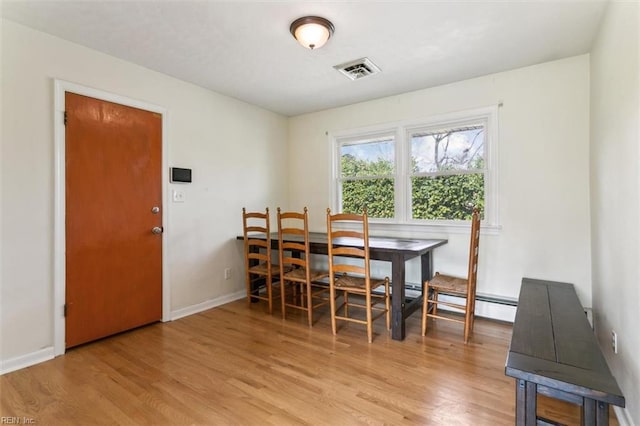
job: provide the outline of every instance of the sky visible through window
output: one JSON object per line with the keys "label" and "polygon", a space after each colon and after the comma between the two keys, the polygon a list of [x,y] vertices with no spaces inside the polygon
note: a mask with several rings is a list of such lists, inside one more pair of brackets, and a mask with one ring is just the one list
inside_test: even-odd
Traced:
{"label": "sky visible through window", "polygon": [[358,160],[369,162],[375,162],[379,160],[383,160],[393,163],[395,155],[394,152],[394,141],[390,138],[382,140],[376,140],[363,143],[351,144],[346,144],[341,147],[341,156],[351,156]]}
{"label": "sky visible through window", "polygon": [[423,132],[411,134],[411,154],[414,161],[415,172],[422,173],[431,173],[446,170],[466,170],[481,167],[481,163],[484,157],[484,126],[475,126],[456,129],[445,132]]}
{"label": "sky visible through window", "polygon": [[[484,155],[484,126],[479,125],[456,129],[445,132],[418,132],[411,135],[411,154],[416,173],[431,173],[443,170],[461,170],[477,168]],[[387,138],[352,144],[346,144],[341,146],[341,157],[349,156],[357,160],[373,163],[382,160],[393,164],[395,160],[394,142],[392,138]]]}

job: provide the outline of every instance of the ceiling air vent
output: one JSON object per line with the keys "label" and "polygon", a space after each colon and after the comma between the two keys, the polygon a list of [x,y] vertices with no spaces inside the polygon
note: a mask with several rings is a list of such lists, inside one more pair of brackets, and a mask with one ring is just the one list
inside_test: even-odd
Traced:
{"label": "ceiling air vent", "polygon": [[339,65],[333,67],[339,71],[350,79],[355,80],[375,74],[379,73],[380,69],[372,62],[367,58],[362,58]]}

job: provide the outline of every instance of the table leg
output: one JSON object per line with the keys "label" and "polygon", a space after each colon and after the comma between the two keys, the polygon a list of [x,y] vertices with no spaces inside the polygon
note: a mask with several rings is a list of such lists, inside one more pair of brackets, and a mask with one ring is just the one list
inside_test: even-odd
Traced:
{"label": "table leg", "polygon": [[403,254],[393,254],[392,261],[392,339],[397,340],[403,340],[405,336],[405,262]]}
{"label": "table leg", "polygon": [[433,252],[429,251],[421,256],[421,281],[422,286],[426,280],[430,280],[433,275],[433,262],[432,253]]}
{"label": "table leg", "polygon": [[537,387],[536,383],[531,382],[521,379],[517,379],[515,385],[516,383],[516,425],[521,426],[535,426],[537,423],[536,405],[537,391]]}
{"label": "table leg", "polygon": [[609,404],[605,402],[599,401],[598,400],[596,410],[596,424],[599,426],[607,426],[609,423]]}
{"label": "table leg", "polygon": [[581,416],[581,425],[586,426],[596,426],[596,401],[592,399],[588,398],[584,398],[583,401]]}
{"label": "table leg", "polygon": [[[421,256],[421,280],[420,284],[421,288],[420,301],[421,306],[423,303],[423,299],[429,297],[429,295],[425,293],[426,287],[425,282],[431,279],[433,275],[433,260],[431,250]],[[429,306],[431,312],[434,308],[435,304]]]}
{"label": "table leg", "polygon": [[[251,283],[251,295],[258,296],[259,294],[259,289],[261,285],[264,285],[265,280],[264,278],[259,280],[253,281]],[[257,259],[249,259],[249,268],[255,266],[259,263]],[[259,251],[255,245],[249,248],[251,253],[255,253]],[[258,303],[260,300],[256,298],[250,297],[250,303]]]}
{"label": "table leg", "polygon": [[582,410],[582,425],[588,426],[592,425],[605,426],[609,424],[609,404],[601,401],[597,401],[589,398],[584,398]]}

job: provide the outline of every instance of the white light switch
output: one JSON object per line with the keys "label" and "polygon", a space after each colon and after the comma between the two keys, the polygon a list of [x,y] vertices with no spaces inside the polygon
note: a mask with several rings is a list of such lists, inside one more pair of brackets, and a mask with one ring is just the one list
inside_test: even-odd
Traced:
{"label": "white light switch", "polygon": [[172,195],[172,199],[174,203],[181,203],[185,202],[185,195],[184,191],[180,190],[173,190]]}

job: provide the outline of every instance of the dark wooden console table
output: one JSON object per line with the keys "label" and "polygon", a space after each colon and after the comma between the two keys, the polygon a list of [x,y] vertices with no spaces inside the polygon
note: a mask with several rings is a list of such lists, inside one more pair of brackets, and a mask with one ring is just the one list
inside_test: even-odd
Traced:
{"label": "dark wooden console table", "polygon": [[625,407],[625,399],[615,379],[610,372],[572,284],[545,281],[523,278],[511,341],[504,374],[516,378],[516,425],[532,425],[549,424],[548,420],[537,417],[536,408],[536,398],[538,393],[582,406],[582,425],[608,425],[609,404]]}

